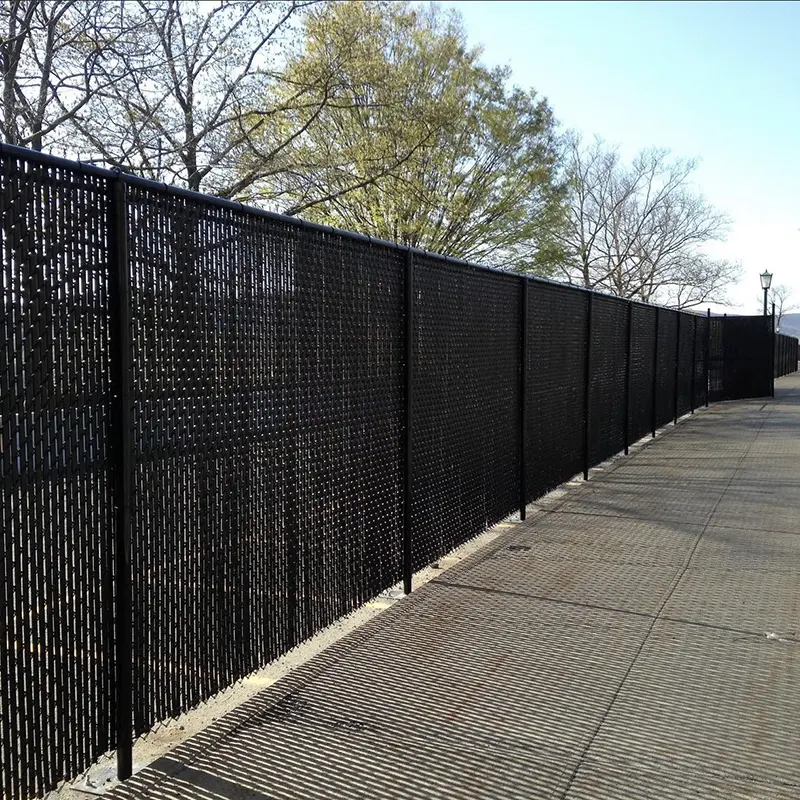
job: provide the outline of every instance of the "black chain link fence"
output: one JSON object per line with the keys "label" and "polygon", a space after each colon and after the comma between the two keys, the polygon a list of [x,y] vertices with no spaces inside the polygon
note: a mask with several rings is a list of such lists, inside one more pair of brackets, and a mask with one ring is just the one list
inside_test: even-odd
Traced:
{"label": "black chain link fence", "polygon": [[709,356],[710,346],[710,317],[695,317],[695,326],[693,348],[693,356],[694,368],[692,388],[693,404],[695,408],[708,403],[709,399],[710,373],[710,360]]}
{"label": "black chain link fence", "polygon": [[519,430],[520,380],[519,376],[521,291],[519,278],[511,274],[490,272],[417,255],[414,260],[414,395],[412,525],[413,537],[413,569],[422,567],[509,515],[519,507]]}
{"label": "black chain link fence", "polygon": [[399,580],[402,488],[399,446],[402,432],[403,390],[402,355],[403,285],[402,252],[361,241],[134,187],[128,194],[133,347],[134,505],[131,545],[134,608],[133,664],[134,729],[137,735],[193,706],[278,656]]}
{"label": "black chain link fence", "polygon": [[659,428],[674,420],[675,414],[675,402],[677,386],[678,344],[678,322],[681,315],[677,312],[665,309],[658,309],[658,326],[656,371],[655,412],[655,428]]}
{"label": "black chain link fence", "polygon": [[[712,320],[455,262],[88,167],[3,146],[0,150],[0,241],[4,295],[0,399],[2,414],[3,629],[0,633],[0,702],[3,708],[0,780],[7,800],[40,796],[119,744],[120,773],[129,773],[131,738],[201,703],[394,584],[468,540],[533,500],[706,400],[727,380],[724,337]],[[797,367],[797,341],[778,336],[774,372],[781,375]],[[770,339],[752,346],[752,358],[770,359]]]}
{"label": "black chain link fence", "polygon": [[627,385],[626,380],[628,346],[627,337],[627,320],[630,304],[622,299],[594,294],[591,299],[590,375],[588,428],[589,438],[588,456],[590,464],[596,464],[623,450],[627,443],[625,434]]}
{"label": "black chain link fence", "polygon": [[798,338],[781,334],[776,334],[775,338],[774,377],[780,377],[798,370]]}
{"label": "black chain link fence", "polygon": [[4,799],[41,795],[66,776],[72,776],[114,745],[114,592],[113,575],[115,528],[112,439],[109,434],[111,408],[110,295],[107,242],[107,179],[4,154],[0,163],[0,243],[4,297],[0,362],[2,481],[2,630],[0,634],[0,706],[2,718],[0,769]]}
{"label": "black chain link fence", "polygon": [[636,441],[653,430],[655,386],[654,377],[656,373],[655,366],[657,356],[656,347],[656,329],[658,308],[637,304],[632,304],[631,309],[631,344],[629,374],[629,441]]}
{"label": "black chain link fence", "polygon": [[534,284],[533,290],[528,292],[527,315],[526,457],[528,493],[527,500],[541,496],[581,471],[583,467],[584,444],[585,390],[588,294],[555,284]]}
{"label": "black chain link fence", "polygon": [[774,322],[771,316],[727,316],[711,318],[711,343],[709,357],[710,380],[709,385],[709,397],[712,402],[767,396],[773,394],[774,369],[773,365],[775,345]]}

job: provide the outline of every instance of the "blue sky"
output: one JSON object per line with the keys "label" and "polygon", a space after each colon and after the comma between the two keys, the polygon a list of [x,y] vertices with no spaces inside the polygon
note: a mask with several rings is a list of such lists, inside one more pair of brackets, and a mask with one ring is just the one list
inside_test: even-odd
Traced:
{"label": "blue sky", "polygon": [[709,252],[742,262],[742,281],[730,289],[728,310],[754,314],[759,290],[758,274],[766,268],[775,273],[774,282],[792,286],[795,304],[800,303],[800,2],[497,2],[445,2],[461,11],[472,44],[483,44],[485,63],[510,65],[515,83],[547,97],[560,124],[620,145],[626,156],[650,146],[667,147],[680,156],[700,159],[694,182],[703,194],[735,220],[727,241]]}

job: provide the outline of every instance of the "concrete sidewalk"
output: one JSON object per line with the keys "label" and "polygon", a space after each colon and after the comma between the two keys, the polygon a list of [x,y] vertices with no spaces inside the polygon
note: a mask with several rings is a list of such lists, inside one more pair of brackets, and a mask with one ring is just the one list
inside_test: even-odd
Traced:
{"label": "concrete sidewalk", "polygon": [[701,413],[557,499],[544,500],[530,518],[359,629],[118,788],[113,797],[199,800],[289,798],[569,798],[783,798],[800,796],[800,380],[795,375],[778,381],[775,401],[724,402]]}

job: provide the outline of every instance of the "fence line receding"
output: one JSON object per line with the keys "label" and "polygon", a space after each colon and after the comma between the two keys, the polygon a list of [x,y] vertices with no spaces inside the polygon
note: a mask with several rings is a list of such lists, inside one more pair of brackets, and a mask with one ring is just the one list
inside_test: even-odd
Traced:
{"label": "fence line receding", "polygon": [[[797,340],[767,332],[766,321],[730,322],[658,308],[404,249],[85,166],[5,147],[0,150],[0,244],[4,293],[0,396],[2,415],[3,630],[0,634],[0,702],[3,708],[0,768],[4,799],[38,797],[119,744],[121,772],[128,772],[131,737],[204,701],[379,593],[565,481],[713,398],[726,396],[726,380],[740,392],[766,391],[772,378],[797,368]],[[747,339],[747,367],[732,365]]]}

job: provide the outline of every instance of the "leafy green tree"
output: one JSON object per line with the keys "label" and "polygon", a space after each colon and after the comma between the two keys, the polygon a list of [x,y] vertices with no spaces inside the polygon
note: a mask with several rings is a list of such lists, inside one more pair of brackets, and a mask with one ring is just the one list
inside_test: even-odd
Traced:
{"label": "leafy green tree", "polygon": [[[284,150],[270,177],[257,183],[247,199],[267,199],[286,213],[466,259],[518,268],[532,267],[541,229],[560,219],[562,193],[556,181],[555,125],[549,105],[532,91],[508,87],[508,69],[489,69],[480,63],[480,49],[468,47],[461,20],[456,12],[398,2],[366,2],[356,0],[317,7],[305,16],[301,48],[288,60],[281,89],[291,93],[291,86],[319,86],[320,97],[306,95],[315,117],[285,114],[278,125],[265,126],[263,150],[270,151],[270,138],[285,139],[281,123],[303,132]],[[240,172],[264,170],[252,149],[241,157]],[[332,88],[329,82],[314,77],[337,74],[332,96],[320,96]]]}

